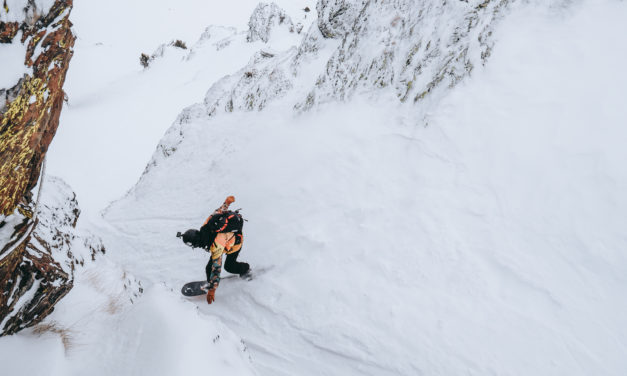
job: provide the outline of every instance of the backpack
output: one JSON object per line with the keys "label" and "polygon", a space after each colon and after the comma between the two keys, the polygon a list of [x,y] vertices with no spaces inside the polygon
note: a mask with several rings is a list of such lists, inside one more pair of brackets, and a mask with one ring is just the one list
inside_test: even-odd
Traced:
{"label": "backpack", "polygon": [[199,242],[201,247],[209,248],[213,242],[218,233],[224,233],[228,232],[241,234],[242,232],[244,220],[241,214],[237,211],[227,211],[215,214],[209,217],[204,225],[200,228],[199,235]]}

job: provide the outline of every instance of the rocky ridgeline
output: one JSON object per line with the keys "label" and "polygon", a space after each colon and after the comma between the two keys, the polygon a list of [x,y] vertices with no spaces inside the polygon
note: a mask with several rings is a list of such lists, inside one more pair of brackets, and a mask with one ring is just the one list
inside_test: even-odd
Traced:
{"label": "rocky ridgeline", "polygon": [[[382,88],[392,88],[400,102],[419,102],[439,89],[451,88],[472,72],[475,66],[485,63],[489,57],[494,43],[493,32],[497,23],[515,0],[424,1],[420,0],[367,1],[320,0],[317,4],[318,21],[308,31],[298,47],[276,55],[258,52],[248,65],[233,76],[223,79],[231,83],[220,82],[208,91],[204,105],[209,116],[219,111],[231,112],[237,110],[261,110],[271,101],[285,96],[292,88],[299,87],[300,72],[304,63],[317,57],[317,52],[330,40],[337,40],[337,47],[320,72],[314,85],[308,89],[305,95],[290,92],[290,97],[295,97],[294,109],[306,110],[318,103],[349,99],[358,92],[376,92]],[[268,20],[283,16],[284,12],[275,5],[259,13],[259,6],[251,17],[249,34],[254,33],[253,25],[274,24]],[[269,21],[264,22],[259,19],[263,16]]]}
{"label": "rocky ridgeline", "polygon": [[[473,72],[474,68],[487,62],[495,42],[494,28],[502,18],[506,17],[516,0],[441,0],[437,1],[409,0],[382,1],[318,0],[316,8],[319,17],[303,36],[299,45],[285,51],[277,52],[262,49],[254,54],[249,63],[238,71],[219,80],[208,90],[204,102],[193,105],[184,110],[162,140],[146,170],[157,164],[158,160],[172,154],[183,139],[185,125],[191,121],[234,111],[260,111],[283,97],[295,111],[305,111],[327,102],[348,100],[357,94],[376,96],[384,92],[393,94],[400,103],[416,106],[425,113],[449,90]],[[276,4],[259,4],[249,20],[248,40],[264,40],[289,19]],[[311,62],[324,58],[323,64],[314,64],[316,80],[311,80]],[[331,48],[331,53],[319,54]]]}
{"label": "rocky ridgeline", "polygon": [[[69,187],[57,179],[44,179],[42,172],[46,152],[56,132],[65,95],[63,85],[72,55],[75,38],[72,32],[69,17],[72,6],[72,0],[58,0],[26,1],[13,0],[4,3],[0,11],[0,44],[20,44],[25,47],[24,69],[26,73],[9,86],[0,88],[0,291],[0,335],[11,334],[39,322],[51,312],[54,306],[72,287],[75,266],[85,263],[87,253],[89,259],[105,249],[94,236],[76,234],[75,226],[80,212],[74,194]],[[77,254],[74,249],[83,250]]]}
{"label": "rocky ridgeline", "polygon": [[436,91],[453,87],[472,72],[475,66],[485,63],[489,57],[494,43],[493,33],[496,23],[504,16],[514,0],[420,1],[373,1],[348,3],[344,1],[320,0],[318,4],[319,20],[318,25],[325,35],[341,38],[341,44],[327,63],[325,72],[321,74],[313,89],[297,107],[308,109],[316,103],[348,99],[357,92],[390,87],[401,102],[417,103]]}

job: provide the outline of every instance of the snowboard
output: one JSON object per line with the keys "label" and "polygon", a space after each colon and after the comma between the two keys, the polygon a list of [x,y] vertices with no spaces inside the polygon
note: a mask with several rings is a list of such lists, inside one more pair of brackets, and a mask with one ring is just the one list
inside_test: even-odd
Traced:
{"label": "snowboard", "polygon": [[[195,281],[187,283],[182,287],[181,292],[184,296],[196,296],[203,295],[207,294],[208,290],[208,283],[205,279],[201,281]],[[263,269],[250,270],[245,276],[240,276],[235,274],[226,276],[221,278],[221,280],[229,279],[238,278],[249,281],[259,274],[269,269],[267,268],[261,268]]]}

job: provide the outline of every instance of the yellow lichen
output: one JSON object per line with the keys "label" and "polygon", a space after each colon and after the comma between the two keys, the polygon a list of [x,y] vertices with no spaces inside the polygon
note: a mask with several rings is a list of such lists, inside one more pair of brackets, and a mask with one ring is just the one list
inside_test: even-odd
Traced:
{"label": "yellow lichen", "polygon": [[[0,167],[0,213],[6,215],[11,214],[25,191],[30,178],[31,166],[30,165],[38,144],[38,140],[33,140],[37,132],[41,132],[42,119],[48,113],[47,109],[52,106],[51,101],[44,103],[44,94],[47,89],[46,83],[41,79],[28,77],[23,83],[18,96],[11,102],[0,123],[0,129],[4,129],[0,141],[0,155],[4,156],[3,163]],[[34,94],[37,103],[42,110],[37,113],[34,119],[24,119],[31,105],[30,99]]]}

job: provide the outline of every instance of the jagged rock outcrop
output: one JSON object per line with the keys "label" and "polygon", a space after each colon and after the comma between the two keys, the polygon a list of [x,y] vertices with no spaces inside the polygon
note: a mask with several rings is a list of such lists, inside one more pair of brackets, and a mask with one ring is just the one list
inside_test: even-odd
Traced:
{"label": "jagged rock outcrop", "polygon": [[184,41],[178,40],[174,40],[169,43],[165,44],[161,44],[150,56],[144,53],[141,54],[140,59],[140,63],[144,68],[148,68],[151,63],[157,59],[161,58],[165,55],[168,50],[187,50],[187,47]]}
{"label": "jagged rock outcrop", "polygon": [[347,100],[357,93],[374,93],[383,88],[391,88],[401,102],[417,103],[439,90],[453,87],[471,73],[475,66],[486,63],[493,47],[495,26],[517,0],[483,0],[427,2],[416,0],[400,0],[389,2],[329,0],[318,0],[317,7],[319,17],[317,25],[312,25],[297,49],[270,56],[260,51],[248,65],[234,75],[225,78],[209,90],[205,99],[206,115],[211,116],[218,111],[260,110],[273,101],[286,95],[297,83],[302,64],[316,57],[319,49],[326,43],[322,39],[339,39],[339,44],[320,72],[313,86],[304,93],[290,93],[295,99],[294,108],[300,111],[309,109],[318,104],[338,100]]}
{"label": "jagged rock outcrop", "polygon": [[295,31],[293,22],[283,9],[282,9],[274,3],[260,3],[253,12],[248,23],[249,27],[247,38],[248,43],[260,40],[267,43],[272,32],[276,28],[281,27],[285,27],[291,32]]}
{"label": "jagged rock outcrop", "polygon": [[318,27],[322,34],[326,38],[339,38],[344,36],[347,32],[351,30],[354,23],[364,5],[365,1],[361,0],[357,1],[343,0],[318,0],[316,7],[318,15]]}
{"label": "jagged rock outcrop", "polygon": [[[302,109],[311,108],[314,104],[347,99],[356,93],[381,88],[392,88],[401,102],[419,102],[438,89],[451,88],[472,72],[475,66],[485,63],[490,55],[494,42],[493,32],[497,23],[516,0],[482,0],[429,2],[413,0],[407,1],[379,2],[366,1],[356,17],[346,17],[342,27],[336,25],[336,29],[349,28],[349,32],[344,33],[341,44],[328,62],[325,70],[305,100],[295,107]],[[334,13],[338,2],[320,0],[318,4],[320,14]],[[320,31],[337,22],[324,21]]]}
{"label": "jagged rock outcrop", "polygon": [[56,303],[70,291],[73,286],[75,268],[90,260],[94,260],[97,254],[106,252],[100,238],[91,234],[78,231],[76,226],[80,213],[76,196],[70,187],[60,179],[53,177],[45,177],[42,186],[41,194],[29,209],[34,209],[33,218],[15,215],[5,218],[0,224],[0,238],[8,240],[2,249],[3,258],[0,273],[2,277],[3,293],[0,299],[0,335],[12,334],[22,329],[36,324],[52,312]]}
{"label": "jagged rock outcrop", "polygon": [[[0,11],[0,43],[24,47],[25,55],[17,58],[23,59],[24,68],[7,87],[0,88],[0,287],[0,335],[14,333],[22,328],[35,324],[52,311],[54,305],[72,286],[72,272],[74,263],[80,261],[72,257],[69,246],[74,237],[71,233],[79,213],[74,198],[61,199],[62,203],[41,204],[40,200],[41,172],[47,150],[56,132],[65,95],[63,85],[72,55],[75,38],[71,30],[69,15],[73,4],[71,0],[46,0],[42,1],[15,0],[4,3]],[[50,189],[61,189],[68,197],[67,187],[53,180]],[[14,56],[0,56],[0,60],[16,58]]]}
{"label": "jagged rock outcrop", "polygon": [[[35,2],[23,1],[23,6],[18,10],[9,9],[10,12],[22,15],[22,21],[4,22],[0,27],[0,34],[5,36],[4,43],[21,43],[27,46],[24,64],[32,71],[20,82],[18,87],[4,88],[11,92],[10,98],[15,98],[8,103],[4,102],[4,109],[0,114],[0,214],[7,216],[24,200],[24,195],[32,190],[37,183],[43,158],[58,126],[59,118],[64,98],[63,85],[72,54],[75,38],[71,30],[69,15],[73,0],[57,0],[50,7],[47,13],[43,13],[47,9],[38,9]],[[16,26],[18,31],[14,32]]]}
{"label": "jagged rock outcrop", "polygon": [[[211,118],[218,114],[239,111],[260,111],[275,102],[290,106],[297,112],[305,111],[328,102],[349,100],[356,95],[394,95],[399,102],[414,106],[423,114],[427,114],[446,92],[472,73],[476,67],[487,63],[495,42],[497,24],[514,10],[517,0],[422,1],[418,0],[375,1],[370,0],[318,0],[317,5],[318,21],[310,27],[298,46],[282,52],[259,50],[244,68],[216,82],[207,92],[204,102],[193,105],[184,110],[159,144],[145,172],[176,151],[185,134],[185,125],[197,119]],[[267,25],[270,20],[261,18],[250,25],[248,36],[257,32],[256,24]],[[254,18],[270,15],[256,11]]]}

